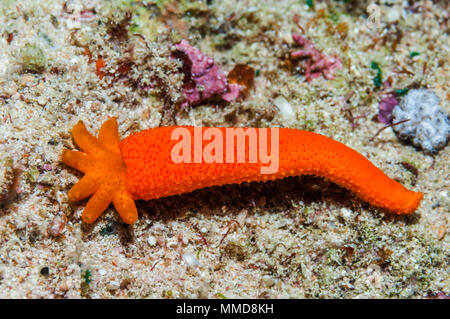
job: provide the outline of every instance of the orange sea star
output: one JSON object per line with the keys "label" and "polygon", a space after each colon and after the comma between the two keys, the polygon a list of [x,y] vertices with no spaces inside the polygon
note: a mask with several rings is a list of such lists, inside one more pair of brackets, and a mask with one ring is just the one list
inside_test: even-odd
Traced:
{"label": "orange sea star", "polygon": [[[279,166],[276,172],[269,174],[261,174],[261,168],[266,164],[259,157],[253,164],[249,159],[249,144],[245,143],[245,161],[241,163],[230,163],[226,161],[226,154],[222,153],[223,163],[214,162],[210,163],[175,163],[171,153],[178,141],[172,139],[172,134],[179,126],[161,127],[138,132],[120,141],[116,119],[112,117],[102,125],[97,139],[89,133],[81,121],[72,130],[73,138],[82,151],[63,150],[62,161],[86,174],[69,192],[69,199],[74,202],[91,196],[82,215],[83,222],[93,223],[107,207],[112,202],[125,223],[134,223],[138,217],[134,200],[141,199],[147,200],[190,192],[199,188],[254,181],[264,181],[299,175],[309,174],[324,177],[350,190],[366,201],[389,212],[400,214],[408,214],[417,209],[423,196],[420,192],[410,191],[394,180],[390,178],[363,156],[345,145],[319,134],[293,129],[279,128]],[[221,145],[226,145],[226,128],[214,128],[223,138]],[[195,127],[182,127],[194,136]],[[189,154],[193,155],[196,151],[194,143],[190,146]],[[272,149],[271,139],[267,137],[268,149]],[[235,142],[232,152],[236,153],[238,146]],[[201,153],[207,148],[207,144],[201,146]],[[209,128],[204,127],[199,130],[203,133]],[[258,132],[264,129],[252,129]]]}

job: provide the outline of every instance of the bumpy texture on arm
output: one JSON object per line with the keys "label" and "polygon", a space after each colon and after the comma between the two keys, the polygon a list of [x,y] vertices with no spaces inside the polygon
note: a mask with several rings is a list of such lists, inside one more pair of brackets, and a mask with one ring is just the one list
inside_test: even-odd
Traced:
{"label": "bumpy texture on arm", "polygon": [[[72,130],[74,139],[83,152],[64,150],[62,160],[67,164],[87,174],[69,191],[69,200],[76,201],[92,195],[82,215],[83,220],[91,224],[112,202],[125,223],[134,223],[138,215],[133,200],[140,199],[147,200],[190,192],[205,187],[255,181],[264,181],[298,175],[309,174],[324,177],[356,193],[359,197],[373,205],[393,213],[402,214],[412,213],[418,207],[423,196],[422,193],[410,191],[386,175],[363,156],[345,145],[319,134],[291,129],[279,129],[279,170],[272,174],[261,174],[261,166],[265,166],[258,157],[257,163],[249,163],[248,143],[245,144],[245,163],[226,163],[226,153],[223,154],[223,163],[175,163],[171,156],[172,148],[179,142],[171,138],[173,130],[179,127],[164,127],[147,130],[133,134],[121,141],[117,131],[117,121],[113,118],[104,123],[101,128],[97,139],[88,132],[81,121]],[[227,145],[225,128],[215,128],[222,132],[223,146]],[[194,127],[184,127],[194,136]],[[268,137],[268,150],[271,146],[270,131]],[[191,146],[191,155],[195,152],[193,140]],[[203,150],[209,142],[203,142]],[[233,151],[237,153],[237,142]],[[202,128],[203,132],[208,128]]]}
{"label": "bumpy texture on arm", "polygon": [[[412,213],[418,206],[422,197],[422,193],[417,193],[409,190],[385,174],[362,155],[341,143],[319,134],[293,129],[279,129],[279,170],[273,174],[261,174],[260,169],[264,165],[259,160],[254,164],[249,163],[248,150],[248,143],[246,143],[246,163],[225,163],[225,151],[223,155],[223,163],[174,163],[171,157],[171,150],[178,141],[171,141],[171,135],[174,127],[162,127],[135,133],[123,140],[121,144],[122,153],[127,169],[128,189],[133,197],[147,200],[189,192],[199,188],[254,181],[264,181],[299,175],[314,175],[326,178],[350,190],[369,203],[393,213],[402,214]],[[226,128],[218,128],[222,133],[224,146],[226,143]],[[194,136],[194,127],[185,127]],[[194,154],[194,144],[192,140],[191,154]],[[270,133],[267,139],[271,150]],[[203,142],[203,150],[207,143]],[[203,127],[203,132],[209,128]],[[234,150],[236,154],[237,142]]]}

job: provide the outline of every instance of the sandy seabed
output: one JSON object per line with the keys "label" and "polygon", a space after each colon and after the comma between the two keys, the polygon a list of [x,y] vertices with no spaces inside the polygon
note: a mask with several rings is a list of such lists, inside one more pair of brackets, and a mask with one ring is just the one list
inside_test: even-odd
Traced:
{"label": "sandy seabed", "polygon": [[[398,139],[390,127],[371,139],[383,125],[377,121],[378,105],[386,90],[374,85],[375,70],[370,67],[373,60],[381,67],[383,80],[391,81],[393,89],[425,87],[436,91],[443,109],[449,114],[449,8],[445,1],[387,1],[377,6],[381,16],[378,27],[368,23],[366,8],[355,1],[313,1],[313,9],[304,1],[237,1],[71,1],[5,0],[0,3],[0,298],[420,298],[450,295],[449,264],[449,146],[431,156]],[[92,225],[83,224],[80,217],[86,202],[69,203],[67,192],[83,175],[60,162],[62,148],[76,149],[69,131],[81,119],[92,133],[110,116],[117,116],[121,136],[161,125],[184,125],[297,128],[320,133],[352,147],[408,188],[425,193],[420,208],[410,216],[394,216],[380,212],[333,183],[312,176],[294,177],[274,182],[233,185],[199,190],[189,194],[150,201],[138,201],[139,220],[132,227],[123,223],[112,206]],[[171,57],[171,47],[183,38],[213,59],[227,75],[236,64],[247,64],[255,70],[254,85],[247,94],[231,102],[206,101],[195,107],[181,108],[183,75],[178,71],[181,64]],[[344,64],[331,81],[322,77],[306,82],[300,62],[288,58],[298,47],[291,38],[294,32],[302,34],[325,54],[337,54]],[[95,69],[100,58],[106,63],[102,70]]]}

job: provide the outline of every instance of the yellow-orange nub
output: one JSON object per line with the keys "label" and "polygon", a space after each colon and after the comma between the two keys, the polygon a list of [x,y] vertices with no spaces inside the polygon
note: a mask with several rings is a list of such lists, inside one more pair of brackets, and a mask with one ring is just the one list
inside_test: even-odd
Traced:
{"label": "yellow-orange nub", "polygon": [[120,215],[124,222],[131,224],[135,222],[138,216],[134,202],[126,188],[126,169],[124,164],[119,146],[120,140],[118,133],[118,126],[115,118],[111,118],[103,124],[100,130],[98,139],[91,135],[81,121],[73,127],[72,134],[75,141],[83,152],[64,149],[62,155],[62,161],[68,165],[76,169],[81,171],[85,174],[73,188],[69,191],[68,196],[71,201],[78,201],[92,195],[83,211],[82,218],[85,223],[93,223],[109,205],[112,202]]}

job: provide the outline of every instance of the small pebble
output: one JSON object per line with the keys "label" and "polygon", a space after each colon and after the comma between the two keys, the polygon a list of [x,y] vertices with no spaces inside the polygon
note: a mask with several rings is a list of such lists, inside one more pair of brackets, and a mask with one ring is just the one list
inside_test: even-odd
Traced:
{"label": "small pebble", "polygon": [[153,236],[149,236],[147,240],[148,244],[151,246],[155,246],[157,242],[155,237]]}
{"label": "small pebble", "polygon": [[131,280],[129,279],[124,279],[120,284],[119,288],[121,289],[125,289],[129,287],[128,286],[131,284]]}
{"label": "small pebble", "polygon": [[183,260],[184,260],[187,265],[187,266],[192,267],[197,267],[199,266],[199,262],[197,258],[193,255],[189,253],[186,253],[182,255]]}
{"label": "small pebble", "polygon": [[116,281],[112,281],[107,285],[107,289],[110,290],[118,290],[120,287],[120,283]]}
{"label": "small pebble", "polygon": [[441,224],[443,225],[439,226],[438,230],[438,234],[437,238],[438,240],[442,240],[445,236],[447,231],[447,228],[445,224]]}
{"label": "small pebble", "polygon": [[398,21],[401,17],[401,12],[402,8],[399,6],[391,6],[393,7],[389,7],[385,15],[384,16],[385,21],[388,23],[393,23]]}
{"label": "small pebble", "polygon": [[177,238],[173,237],[174,238],[170,238],[167,242],[167,247],[172,248],[173,248],[177,247],[178,243]]}
{"label": "small pebble", "polygon": [[39,105],[43,106],[47,104],[48,100],[45,96],[40,96],[37,101]]}
{"label": "small pebble", "polygon": [[280,111],[281,114],[283,118],[287,120],[296,118],[295,117],[295,113],[290,103],[282,96],[278,96],[274,101],[274,103]]}
{"label": "small pebble", "polygon": [[349,209],[344,207],[344,208],[341,209],[341,214],[344,219],[347,219],[351,217],[352,215],[351,209],[350,211]]}
{"label": "small pebble", "polygon": [[0,206],[6,203],[14,198],[17,193],[17,185],[15,185],[15,172],[13,166],[13,161],[10,157],[6,156],[3,157],[3,153],[0,159]]}
{"label": "small pebble", "polygon": [[48,229],[48,233],[53,236],[60,236],[63,232],[66,222],[66,218],[63,214],[63,216],[55,216],[51,222]]}
{"label": "small pebble", "polygon": [[263,284],[267,287],[272,287],[275,283],[275,281],[269,276],[264,276],[262,279]]}
{"label": "small pebble", "polygon": [[46,266],[42,268],[41,267],[40,274],[44,276],[48,276],[49,274],[49,267]]}

